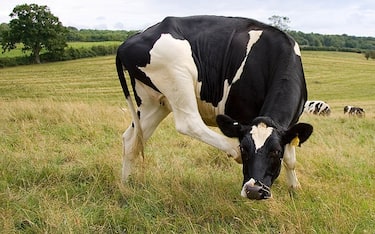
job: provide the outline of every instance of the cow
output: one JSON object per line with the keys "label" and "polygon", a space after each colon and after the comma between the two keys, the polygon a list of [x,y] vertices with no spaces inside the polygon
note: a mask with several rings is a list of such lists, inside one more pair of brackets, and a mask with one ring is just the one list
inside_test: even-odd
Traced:
{"label": "cow", "polygon": [[365,115],[365,111],[364,109],[360,107],[350,106],[345,106],[344,109],[344,114],[348,114],[349,116],[353,116],[364,117]]}
{"label": "cow", "polygon": [[[235,17],[213,16],[190,16],[188,17],[167,17],[159,23],[127,39],[118,49],[116,59],[117,73],[133,120],[123,135],[123,157],[122,180],[126,181],[138,155],[143,152],[144,144],[158,125],[169,113],[173,111],[176,130],[180,133],[188,135],[223,151],[243,165],[243,178],[241,196],[251,199],[265,199],[271,197],[271,186],[280,173],[282,162],[285,166],[288,186],[294,189],[300,186],[295,171],[295,148],[307,140],[314,128],[308,123],[297,123],[307,97],[307,93],[299,46],[291,37],[276,28],[251,19]],[[137,110],[134,106],[124,74],[125,69],[129,74]],[[218,126],[224,135],[212,130],[207,126]]]}
{"label": "cow", "polygon": [[326,102],[318,100],[313,100],[315,101],[306,101],[305,105],[304,106],[304,112],[306,113],[323,116],[328,116],[331,114],[331,110],[329,105]]}

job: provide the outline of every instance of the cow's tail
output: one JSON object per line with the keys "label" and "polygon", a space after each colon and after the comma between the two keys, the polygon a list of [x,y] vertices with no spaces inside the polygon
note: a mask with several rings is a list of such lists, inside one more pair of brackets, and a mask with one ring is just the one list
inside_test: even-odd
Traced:
{"label": "cow's tail", "polygon": [[[127,85],[124,72],[124,68],[120,58],[117,54],[116,59],[116,66],[119,79],[123,90],[128,107],[131,113],[133,122],[132,121],[132,126],[134,129],[134,134],[136,138],[131,140],[135,140],[135,142],[131,144],[133,149],[129,149],[131,153],[135,156],[137,156],[140,152],[142,156],[143,159],[144,157],[144,147],[143,134],[139,118],[135,109],[135,107]],[[125,147],[123,153],[125,154]],[[125,146],[125,141],[124,143],[124,148]]]}

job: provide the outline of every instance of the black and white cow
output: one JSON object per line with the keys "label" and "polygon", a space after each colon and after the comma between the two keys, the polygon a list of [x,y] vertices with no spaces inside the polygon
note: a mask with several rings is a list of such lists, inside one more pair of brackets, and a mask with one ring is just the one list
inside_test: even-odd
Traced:
{"label": "black and white cow", "polygon": [[349,116],[353,116],[364,117],[365,115],[365,110],[363,108],[352,106],[345,106],[344,109],[344,114],[348,114]]}
{"label": "black and white cow", "polygon": [[304,106],[304,112],[311,114],[319,115],[324,116],[328,116],[331,114],[331,110],[329,105],[326,102],[318,100],[313,100],[315,101],[306,101],[306,102]]}
{"label": "black and white cow", "polygon": [[[285,166],[289,186],[296,189],[299,185],[295,172],[295,147],[306,141],[312,132],[312,125],[297,122],[303,110],[303,106],[307,98],[307,92],[298,44],[286,34],[275,28],[250,19],[214,16],[194,16],[181,18],[170,17],[125,41],[118,49],[116,61],[118,75],[134,121],[123,135],[124,150],[122,174],[122,179],[126,180],[130,174],[133,163],[139,153],[143,153],[143,145],[158,125],[170,112],[174,112],[174,119],[177,131],[190,136],[215,147],[225,152],[243,165],[243,173],[244,177],[241,195],[253,199],[263,199],[271,196],[270,188],[280,172],[282,161]],[[126,83],[123,68],[128,70],[138,108],[136,112]],[[220,134],[210,129],[207,125],[218,126],[226,136]]]}

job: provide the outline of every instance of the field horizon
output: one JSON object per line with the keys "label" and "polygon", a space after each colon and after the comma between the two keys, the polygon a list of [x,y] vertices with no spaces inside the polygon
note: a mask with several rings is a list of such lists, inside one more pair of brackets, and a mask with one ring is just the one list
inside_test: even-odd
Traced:
{"label": "field horizon", "polygon": [[[240,196],[242,177],[241,166],[216,149],[189,137],[177,133],[173,123],[173,115],[168,116],[160,125],[146,145],[144,160],[140,157],[128,184],[121,184],[122,143],[120,137],[131,121],[115,69],[114,56],[99,57],[38,65],[31,65],[0,69],[0,230],[5,233],[240,233],[375,233],[375,205],[373,198],[375,191],[375,131],[375,69],[374,62],[354,53],[301,51],[310,100],[324,100],[332,107],[332,114],[328,118],[303,114],[299,122],[308,122],[314,126],[314,132],[310,139],[297,150],[297,162],[296,171],[302,188],[295,192],[288,192],[284,169],[272,188],[273,198],[265,201],[251,201]],[[366,118],[351,118],[343,114],[344,105],[362,106],[366,111]]]}

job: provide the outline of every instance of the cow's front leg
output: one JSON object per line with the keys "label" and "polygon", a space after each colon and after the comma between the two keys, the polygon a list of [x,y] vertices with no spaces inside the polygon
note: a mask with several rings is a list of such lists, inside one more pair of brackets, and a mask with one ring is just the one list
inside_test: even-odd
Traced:
{"label": "cow's front leg", "polygon": [[242,163],[240,149],[238,139],[230,138],[220,134],[212,130],[204,124],[200,116],[196,112],[192,112],[188,114],[186,112],[174,111],[175,122],[177,131],[183,134],[188,135],[192,137],[208,144],[225,152],[229,157],[233,157],[236,162]]}
{"label": "cow's front leg", "polygon": [[297,178],[295,170],[296,159],[295,146],[294,146],[291,144],[286,144],[285,147],[283,159],[283,164],[286,170],[286,174],[288,187],[292,189],[296,189],[300,187],[300,184]]}

